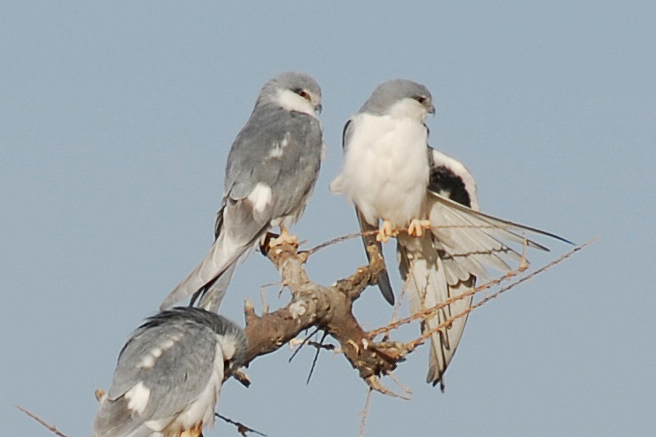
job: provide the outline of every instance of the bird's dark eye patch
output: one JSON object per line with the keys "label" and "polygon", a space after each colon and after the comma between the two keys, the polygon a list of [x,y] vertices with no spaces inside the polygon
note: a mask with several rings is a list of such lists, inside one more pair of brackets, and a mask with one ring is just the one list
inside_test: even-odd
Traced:
{"label": "bird's dark eye patch", "polygon": [[308,92],[301,88],[296,88],[298,89],[294,89],[293,92],[304,98],[309,101],[311,100],[311,98]]}
{"label": "bird's dark eye patch", "polygon": [[423,105],[424,104],[426,103],[427,99],[425,96],[416,96],[414,97],[416,101]]}

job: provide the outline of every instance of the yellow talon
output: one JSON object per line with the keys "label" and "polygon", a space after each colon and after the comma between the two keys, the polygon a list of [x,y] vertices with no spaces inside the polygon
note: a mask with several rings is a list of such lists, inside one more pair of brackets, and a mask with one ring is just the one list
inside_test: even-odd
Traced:
{"label": "yellow talon", "polygon": [[178,435],[181,437],[200,437],[202,434],[202,422],[201,422],[188,429],[183,431]]}
{"label": "yellow talon", "polygon": [[432,224],[431,224],[430,220],[426,220],[412,219],[408,228],[408,235],[413,236],[422,237],[424,229],[428,230],[432,228]]}
{"label": "yellow talon", "polygon": [[354,340],[350,339],[348,339],[347,342],[349,344],[355,349],[356,354],[358,354],[359,356],[360,351],[360,347]]}
{"label": "yellow talon", "polygon": [[393,226],[391,222],[385,219],[380,226],[378,232],[375,239],[379,242],[388,242],[389,237],[396,236],[397,232],[395,231]]}
{"label": "yellow talon", "polygon": [[298,246],[298,241],[297,236],[291,236],[285,228],[281,226],[281,234],[270,242],[269,245],[272,248],[286,243],[296,247]]}

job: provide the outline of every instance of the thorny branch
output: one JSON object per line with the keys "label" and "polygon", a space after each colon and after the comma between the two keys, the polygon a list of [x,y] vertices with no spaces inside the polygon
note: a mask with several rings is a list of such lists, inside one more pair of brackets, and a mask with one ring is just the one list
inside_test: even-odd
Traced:
{"label": "thorny branch", "polygon": [[[434,307],[426,309],[406,318],[369,332],[363,329],[353,314],[353,305],[367,286],[375,284],[378,276],[386,268],[381,255],[375,245],[367,248],[371,257],[369,265],[358,268],[356,273],[327,287],[311,281],[303,266],[311,254],[324,247],[363,234],[357,233],[337,238],[304,252],[298,252],[295,246],[285,244],[271,248],[263,245],[263,251],[281,273],[283,286],[287,286],[291,292],[292,298],[288,305],[273,312],[265,312],[259,316],[255,314],[253,304],[248,300],[245,305],[246,333],[249,340],[249,349],[247,353],[247,364],[259,356],[271,353],[298,336],[303,331],[315,326],[339,342],[339,349],[371,389],[390,395],[407,399],[390,391],[381,384],[377,377],[391,374],[398,364],[436,331],[446,329],[455,319],[462,317],[512,288],[561,262],[590,243],[581,245],[546,265],[524,276],[520,276],[527,268],[523,265],[518,269],[474,289],[470,292],[454,298]],[[459,299],[463,299],[513,279],[515,281],[480,300],[469,309],[446,320],[433,330],[426,332],[412,342],[404,343],[386,340],[378,342],[374,339],[381,334],[388,335],[392,331],[415,320],[425,320],[433,316],[436,312]]]}

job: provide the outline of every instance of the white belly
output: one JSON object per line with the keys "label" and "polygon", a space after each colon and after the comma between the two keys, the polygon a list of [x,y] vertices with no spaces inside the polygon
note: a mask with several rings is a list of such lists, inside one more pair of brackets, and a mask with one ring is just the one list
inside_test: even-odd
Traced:
{"label": "white belly", "polygon": [[374,116],[361,113],[352,120],[356,124],[347,149],[340,181],[343,190],[357,206],[370,224],[376,224],[378,219],[389,220],[397,227],[406,227],[412,218],[422,218],[425,213],[425,203],[429,172],[427,145],[427,131],[423,124],[411,118],[397,119],[387,116]]}

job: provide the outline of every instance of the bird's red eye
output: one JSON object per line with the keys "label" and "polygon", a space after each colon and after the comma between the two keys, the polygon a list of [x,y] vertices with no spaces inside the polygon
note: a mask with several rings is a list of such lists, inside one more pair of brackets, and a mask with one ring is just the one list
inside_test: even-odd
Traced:
{"label": "bird's red eye", "polygon": [[299,89],[301,88],[294,90],[295,93],[309,101],[311,101],[311,98],[308,92],[303,89]]}

